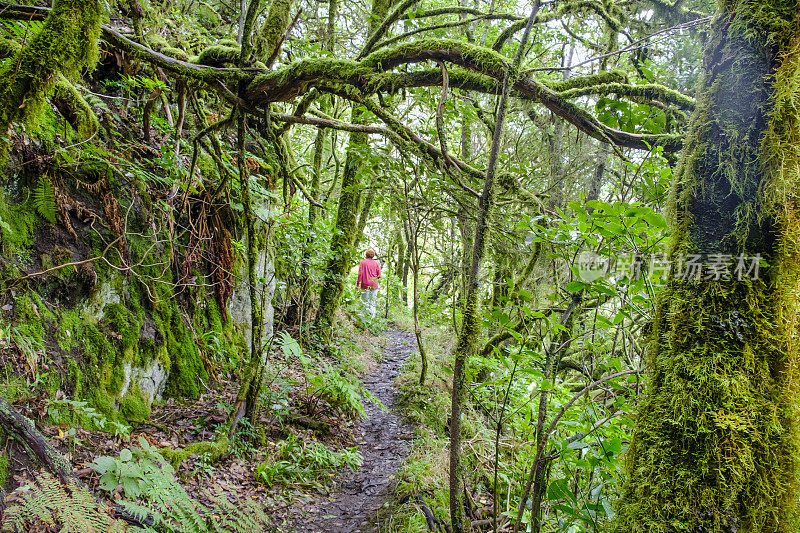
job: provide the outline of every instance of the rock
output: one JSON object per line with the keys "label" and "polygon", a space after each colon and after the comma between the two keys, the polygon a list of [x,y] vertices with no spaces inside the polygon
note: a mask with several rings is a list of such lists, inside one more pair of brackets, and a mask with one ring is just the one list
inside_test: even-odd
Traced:
{"label": "rock", "polygon": [[[229,315],[231,319],[243,332],[246,343],[250,346],[252,332],[249,288],[246,262],[242,262],[242,266],[234,277],[236,281],[228,307]],[[274,310],[272,302],[276,284],[274,263],[271,254],[273,246],[269,245],[258,251],[255,271],[257,276],[266,279],[266,284],[258,287],[264,291],[263,298],[266,303],[263,315],[263,338],[269,340],[273,334],[273,328]],[[262,212],[269,213],[269,201],[254,199],[254,209],[256,213]],[[264,234],[264,223],[257,223],[256,231]],[[246,249],[248,236],[244,235],[242,242]]]}
{"label": "rock", "polygon": [[142,393],[150,405],[155,400],[160,399],[165,387],[168,376],[168,372],[164,368],[157,360],[153,360],[147,367],[134,367],[129,363],[125,363],[124,368],[124,382],[119,397],[123,398],[129,390],[132,383],[138,383]]}
{"label": "rock", "polygon": [[120,303],[121,299],[119,293],[115,290],[110,282],[106,280],[100,283],[99,287],[92,295],[86,304],[83,305],[82,312],[83,316],[98,323],[105,315],[104,310],[107,305]]}

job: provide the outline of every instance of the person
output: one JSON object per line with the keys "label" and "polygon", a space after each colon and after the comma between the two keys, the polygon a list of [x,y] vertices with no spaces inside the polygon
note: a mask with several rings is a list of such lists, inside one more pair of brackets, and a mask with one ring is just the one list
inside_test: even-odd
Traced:
{"label": "person", "polygon": [[377,301],[376,297],[379,286],[377,281],[381,276],[381,267],[377,260],[375,260],[375,252],[373,248],[366,251],[365,258],[361,260],[359,267],[357,282],[357,288],[362,290],[361,296],[366,309],[370,314],[371,318],[374,319],[376,314],[376,307]]}

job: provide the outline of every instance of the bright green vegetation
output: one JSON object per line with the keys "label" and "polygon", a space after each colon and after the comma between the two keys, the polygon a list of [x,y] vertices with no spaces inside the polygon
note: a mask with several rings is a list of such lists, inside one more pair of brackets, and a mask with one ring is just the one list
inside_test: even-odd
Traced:
{"label": "bright green vegetation", "polygon": [[[67,530],[122,527],[89,492],[69,482],[70,461],[96,455],[90,487],[101,500],[116,491],[132,525],[167,531],[264,530],[263,516],[225,498],[197,501],[179,484],[191,479],[200,494],[221,475],[231,491],[261,483],[269,505],[322,491],[341,469],[358,469],[363,455],[354,445],[367,413],[386,330],[406,329],[410,355],[397,382],[399,407],[412,425],[408,457],[395,475],[397,487],[378,518],[386,531],[585,533],[795,533],[800,526],[798,369],[800,122],[800,43],[796,1],[595,0],[525,3],[372,0],[366,4],[305,0],[101,4],[93,0],[56,0],[50,8],[5,4],[0,11],[0,393],[5,400],[0,478],[14,494],[0,528],[32,528],[29,516]],[[371,247],[382,265],[375,318],[367,314],[356,280],[358,263]],[[17,450],[36,456],[33,428],[55,447],[35,458],[53,473],[19,489]],[[86,450],[97,441],[117,450]]]}
{"label": "bright green vegetation", "polygon": [[322,479],[344,467],[356,470],[361,464],[361,457],[355,448],[346,448],[340,451],[332,451],[323,444],[318,442],[314,442],[307,445],[301,442],[292,435],[287,441],[275,443],[277,450],[268,461],[259,465],[256,471],[256,479],[270,487],[276,483],[299,486],[314,486],[319,484]]}

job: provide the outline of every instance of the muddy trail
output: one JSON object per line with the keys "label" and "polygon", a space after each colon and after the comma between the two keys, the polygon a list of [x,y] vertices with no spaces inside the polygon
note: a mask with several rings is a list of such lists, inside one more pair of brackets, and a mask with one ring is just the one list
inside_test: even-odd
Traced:
{"label": "muddy trail", "polygon": [[365,401],[366,418],[360,421],[357,431],[357,443],[363,458],[363,465],[356,471],[345,470],[330,489],[329,496],[321,496],[297,506],[292,512],[288,524],[281,530],[299,533],[359,533],[376,532],[378,528],[376,514],[392,496],[395,474],[408,454],[409,445],[408,439],[413,429],[404,423],[394,408],[396,392],[393,385],[401,367],[414,351],[416,346],[413,334],[403,331],[389,331],[387,335],[389,341],[379,366],[362,380],[363,385],[388,409],[384,411],[371,402]]}

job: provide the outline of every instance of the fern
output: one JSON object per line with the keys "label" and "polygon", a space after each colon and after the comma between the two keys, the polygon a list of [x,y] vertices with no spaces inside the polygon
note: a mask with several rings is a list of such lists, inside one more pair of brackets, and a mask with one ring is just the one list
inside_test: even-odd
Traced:
{"label": "fern", "polygon": [[[250,503],[244,506],[231,503],[220,491],[212,499],[214,505],[206,506],[192,499],[183,487],[176,480],[173,467],[144,439],[140,437],[139,441],[141,448],[132,447],[131,452],[137,467],[130,470],[141,472],[141,476],[137,481],[141,494],[138,502],[121,501],[121,505],[140,521],[149,515],[154,519],[153,529],[173,533],[260,532],[268,530],[269,521],[264,513],[256,504]],[[99,458],[94,464],[100,463]]]}
{"label": "fern", "polygon": [[56,218],[56,208],[55,193],[53,185],[49,177],[45,175],[40,175],[37,186],[33,191],[33,205],[37,212],[44,218],[51,223],[55,223]]}
{"label": "fern", "polygon": [[49,473],[41,473],[34,484],[20,487],[8,497],[8,506],[3,516],[2,527],[3,532],[20,532],[37,530],[44,526],[64,532],[107,533],[125,532],[125,522],[114,519],[101,508],[86,488],[80,487],[73,483],[64,485]]}
{"label": "fern", "polygon": [[[244,505],[232,502],[219,490],[211,497],[213,505],[207,506],[192,499],[175,478],[173,467],[141,437],[141,448],[134,448],[129,452],[137,459],[130,469],[141,474],[139,481],[141,494],[136,502],[123,500],[118,502],[131,516],[142,524],[152,520],[152,526],[145,528],[128,527],[125,522],[111,517],[106,509],[101,507],[87,489],[72,482],[66,485],[48,473],[41,473],[33,484],[20,487],[8,497],[8,505],[0,523],[3,532],[16,533],[31,531],[53,530],[65,533],[116,533],[126,531],[140,533],[216,533],[227,532],[256,533],[270,530],[268,518],[257,503],[248,502]],[[107,463],[99,458],[92,467]]]}

